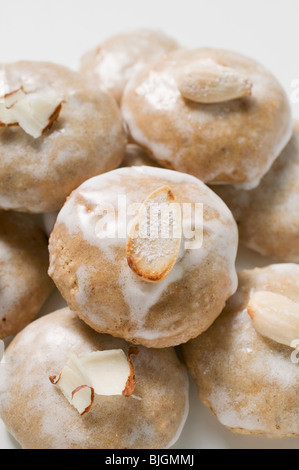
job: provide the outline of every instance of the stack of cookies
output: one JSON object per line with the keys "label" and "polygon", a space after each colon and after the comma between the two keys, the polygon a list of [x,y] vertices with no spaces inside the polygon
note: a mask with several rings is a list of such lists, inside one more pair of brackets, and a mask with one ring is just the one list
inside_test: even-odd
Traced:
{"label": "stack of cookies", "polygon": [[[188,414],[188,371],[198,387],[199,397],[224,426],[235,432],[273,437],[299,436],[296,390],[299,383],[296,353],[299,342],[299,152],[299,124],[293,124],[288,97],[274,76],[255,60],[236,52],[208,48],[186,49],[162,33],[143,29],[111,37],[82,57],[80,71],[72,71],[58,64],[24,61],[3,66],[0,107],[0,338],[13,337],[0,364],[0,415],[8,430],[24,448],[79,449],[104,449],[169,448],[178,440]],[[240,243],[275,260],[275,264],[236,273],[237,252]],[[35,319],[54,284],[66,303],[66,307]],[[37,227],[30,213],[55,221],[43,231]]]}

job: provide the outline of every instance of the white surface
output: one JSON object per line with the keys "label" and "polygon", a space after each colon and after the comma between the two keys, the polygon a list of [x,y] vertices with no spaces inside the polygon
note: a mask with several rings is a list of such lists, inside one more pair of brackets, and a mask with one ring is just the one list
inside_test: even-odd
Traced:
{"label": "white surface", "polygon": [[[39,60],[47,60],[63,64],[77,69],[80,55],[108,36],[127,29],[139,27],[150,27],[162,30],[175,38],[183,45],[191,47],[204,46],[227,48],[246,54],[260,61],[274,73],[280,81],[291,99],[293,80],[299,79],[298,36],[299,1],[294,0],[251,0],[247,2],[238,0],[187,0],[176,2],[169,0],[150,0],[146,2],[138,0],[50,0],[0,0],[0,63],[22,59]],[[225,429],[198,400],[195,387],[191,382],[190,397],[191,411],[182,434],[175,447],[184,449],[207,448],[299,448],[299,439],[270,440],[263,438],[236,435]],[[265,265],[272,261],[261,257],[248,250],[243,249],[237,265],[241,268]],[[0,421],[0,449],[10,449],[19,447]],[[48,300],[40,313],[44,314],[66,305],[56,291]],[[299,118],[299,103],[292,103],[293,115]]]}

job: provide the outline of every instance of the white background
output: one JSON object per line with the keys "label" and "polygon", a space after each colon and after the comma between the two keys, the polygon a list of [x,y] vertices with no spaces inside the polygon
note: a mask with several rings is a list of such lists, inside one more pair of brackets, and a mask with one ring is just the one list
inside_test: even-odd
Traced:
{"label": "white background", "polygon": [[[181,1],[169,0],[106,0],[0,0],[0,63],[23,59],[52,61],[66,65],[74,69],[78,67],[80,56],[88,49],[98,44],[107,37],[124,30],[139,27],[149,27],[162,30],[175,38],[184,46],[193,47],[207,46],[232,49],[250,56],[261,62],[276,75],[291,98],[292,81],[299,78],[299,0],[185,0]],[[191,383],[190,399],[191,403],[191,411],[182,435],[175,447],[187,449],[202,448],[299,448],[299,439],[272,440],[258,437],[239,436],[232,433],[221,426],[205,407],[199,403],[194,385]],[[238,263],[239,267],[250,267],[267,264],[269,260],[263,259],[248,250],[243,250]],[[9,435],[0,420],[0,448],[14,448],[19,446]],[[57,294],[53,294],[41,312],[47,313],[63,305]],[[293,115],[299,118],[299,104],[292,103]]]}

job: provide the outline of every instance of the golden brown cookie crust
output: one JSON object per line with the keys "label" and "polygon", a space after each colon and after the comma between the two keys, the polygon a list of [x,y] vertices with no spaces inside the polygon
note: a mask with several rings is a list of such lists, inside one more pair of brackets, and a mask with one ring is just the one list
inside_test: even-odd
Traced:
{"label": "golden brown cookie crust", "polygon": [[[144,147],[164,167],[192,174],[205,182],[241,184],[247,187],[255,187],[291,137],[291,120],[290,107],[285,93],[273,75],[255,61],[235,52],[206,48],[191,50],[180,49],[171,53],[139,72],[128,84],[122,102],[122,112],[131,136],[135,142]],[[218,64],[231,68],[247,76],[252,85],[252,96],[218,103],[201,104],[183,98],[178,88],[177,79],[182,70],[196,60],[212,60]]]}
{"label": "golden brown cookie crust", "polygon": [[26,216],[16,213],[0,211],[0,339],[16,333],[34,319],[46,299],[52,290],[54,286],[47,272],[49,263],[47,241],[45,234]]}
{"label": "golden brown cookie crust", "polygon": [[25,449],[80,449],[165,448],[173,444],[180,432],[185,421],[188,408],[188,377],[173,348],[154,350],[139,347],[139,353],[132,358],[134,364],[137,384],[133,394],[139,398],[119,396],[96,396],[90,411],[82,416],[78,412],[67,400],[57,386],[50,383],[49,376],[59,373],[66,362],[69,350],[79,355],[93,350],[123,349],[126,354],[130,345],[123,340],[113,338],[107,335],[100,335],[91,329],[67,308],[45,316],[32,323],[15,338],[5,353],[5,368],[0,377],[0,414],[8,430]]}
{"label": "golden brown cookie crust", "polygon": [[298,364],[292,363],[291,356],[293,349],[261,336],[255,329],[246,309],[249,298],[256,290],[266,290],[286,296],[295,302],[299,302],[299,266],[292,263],[271,265],[267,267],[241,271],[239,275],[239,286],[237,292],[228,302],[223,312],[210,328],[197,338],[183,345],[183,353],[186,364],[197,386],[201,401],[209,408],[222,424],[237,433],[262,435],[274,438],[299,436],[297,388],[299,383]]}
{"label": "golden brown cookie crust", "polygon": [[115,168],[119,165],[124,155],[126,140],[119,111],[115,101],[107,94],[88,85],[79,74],[59,65],[43,62],[21,62],[5,65],[6,81],[9,90],[14,90],[27,83],[42,91],[48,88],[64,100],[59,117],[41,137],[34,139],[19,127],[0,127],[0,208],[11,209],[26,212],[46,212],[60,209],[69,193],[87,178]]}

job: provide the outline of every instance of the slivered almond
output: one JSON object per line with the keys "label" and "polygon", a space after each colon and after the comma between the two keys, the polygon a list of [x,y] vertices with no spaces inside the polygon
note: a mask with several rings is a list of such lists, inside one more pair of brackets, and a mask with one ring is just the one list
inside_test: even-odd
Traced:
{"label": "slivered almond", "polygon": [[175,202],[175,198],[171,190],[168,186],[163,186],[152,192],[143,203],[136,217],[133,222],[128,238],[126,250],[128,265],[137,276],[146,281],[153,282],[158,282],[164,279],[169,273],[173,267],[177,259],[179,253],[181,238],[181,209],[179,204]]}
{"label": "slivered almond", "polygon": [[70,404],[74,406],[81,415],[87,413],[93,404],[95,395],[104,395],[108,396],[121,395],[128,397],[132,395],[136,384],[135,375],[135,371],[131,356],[138,353],[138,348],[130,347],[128,353],[128,359],[123,350],[117,349],[89,352],[79,356],[73,353],[69,353],[69,357],[60,374],[48,377],[51,383],[58,386]]}
{"label": "slivered almond", "polygon": [[26,93],[23,87],[20,87],[19,89],[5,95],[1,101],[0,106],[0,127],[18,125],[28,134],[35,138],[40,137],[52,124],[59,116],[62,106],[63,101],[52,93],[34,92],[36,93]]}
{"label": "slivered almond", "polygon": [[23,87],[20,87],[20,88],[11,92],[6,94],[3,99],[5,102],[5,106],[8,110],[9,109],[19,100],[23,99],[26,95],[25,95]]}
{"label": "slivered almond", "polygon": [[202,60],[193,63],[182,71],[178,76],[177,83],[179,89],[183,97],[195,102],[202,103],[218,103],[251,95],[252,85],[245,75],[229,67],[220,65],[210,60]]}
{"label": "slivered almond", "polygon": [[14,90],[11,92],[4,95],[0,100],[0,125],[1,127],[18,125],[18,124],[15,118],[11,112],[10,109],[18,100],[18,99],[22,99],[26,95],[25,94],[22,87],[18,89]]}
{"label": "slivered almond", "polygon": [[62,106],[62,101],[52,95],[40,93],[27,94],[26,97],[16,102],[10,109],[14,118],[26,133],[35,138],[40,137],[52,124],[58,117]]}
{"label": "slivered almond", "polygon": [[256,291],[251,297],[247,306],[247,310],[257,331],[264,336],[284,345],[291,346],[292,340],[299,338],[299,304],[282,295],[267,291]]}

